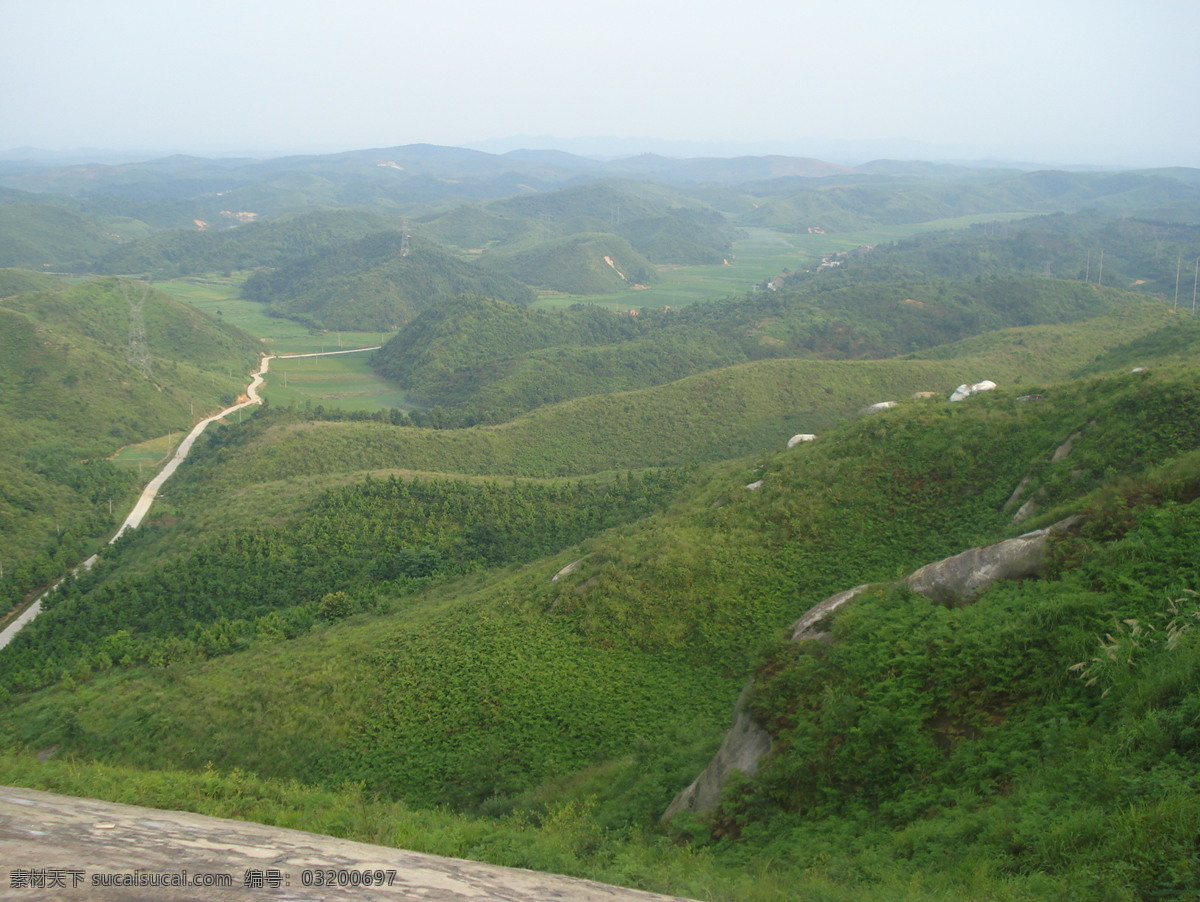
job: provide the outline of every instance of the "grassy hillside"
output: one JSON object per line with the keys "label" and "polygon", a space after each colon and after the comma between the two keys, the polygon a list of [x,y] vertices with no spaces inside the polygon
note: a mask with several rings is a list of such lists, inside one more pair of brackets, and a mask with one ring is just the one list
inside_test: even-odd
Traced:
{"label": "grassy hillside", "polygon": [[[48,576],[78,562],[85,542],[112,525],[134,483],[130,476],[104,460],[122,445],[184,428],[239,393],[258,350],[255,342],[248,336],[159,293],[109,279],[17,294],[0,301],[0,486],[0,559],[5,562],[4,607]],[[130,297],[142,301],[149,374],[130,364]],[[8,283],[45,284],[45,278],[7,275]]]}
{"label": "grassy hillside", "polygon": [[[1192,369],[1165,368],[1040,387],[1035,400],[1002,390],[958,404],[915,402],[826,433],[813,445],[700,469],[661,512],[516,569],[479,572],[411,594],[350,588],[304,631],[260,629],[244,650],[169,646],[160,668],[121,664],[120,624],[52,689],[11,698],[0,720],[16,748],[107,760],[121,766],[239,769],[333,787],[352,779],[387,797],[511,818],[478,823],[502,848],[466,847],[505,860],[524,825],[558,823],[574,854],[555,858],[579,873],[716,898],[780,899],[823,887],[824,898],[1147,898],[1184,898],[1198,877],[1188,851],[1195,834],[1194,745],[1188,738],[1193,673],[1188,593],[1199,590],[1190,561],[1200,445]],[[1045,499],[1044,520],[1081,508],[1087,517],[1045,581],[1002,589],[957,612],[902,595],[868,599],[838,619],[832,647],[775,643],[778,632],[815,601],[854,584],[892,579],[932,559],[1024,529],[1004,507],[1015,485],[1031,472]],[[762,777],[738,784],[713,820],[680,824],[675,840],[693,844],[707,891],[668,854],[654,867],[635,853],[665,805],[710,756],[746,674],[760,672],[756,709],[778,738]],[[349,494],[324,495],[331,532],[296,538],[303,554],[340,569],[374,546]],[[230,568],[227,597],[261,598],[261,582],[290,569],[289,555],[264,532],[238,540],[253,568]],[[103,608],[118,619],[124,599],[143,593],[149,576],[120,577]],[[1114,616],[1153,624],[1161,611],[1177,622],[1162,638],[1112,625]],[[247,796],[284,798],[283,786],[242,778]],[[184,587],[209,564],[196,553],[174,580]],[[63,780],[57,764],[36,776],[19,760],[6,766],[30,779]],[[1068,458],[1052,462],[1053,450],[1076,431],[1081,434]],[[497,535],[541,535],[502,517]],[[238,794],[211,778],[203,798]],[[1096,640],[1126,649],[1113,665]],[[558,569],[578,559],[578,569],[552,583]],[[1068,668],[1083,661],[1093,686]]]}

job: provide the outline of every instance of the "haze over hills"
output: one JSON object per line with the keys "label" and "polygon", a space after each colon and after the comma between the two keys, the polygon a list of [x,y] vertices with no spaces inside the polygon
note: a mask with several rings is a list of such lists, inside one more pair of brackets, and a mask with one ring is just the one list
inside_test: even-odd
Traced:
{"label": "haze over hills", "polygon": [[[210,430],[163,491],[148,521],[43,602],[43,611],[0,655],[0,782],[239,817],[712,900],[1188,899],[1200,888],[1199,606],[1200,452],[1196,287],[1200,282],[1200,175],[1196,170],[1064,171],[877,160],[854,168],[796,156],[588,158],[558,150],[410,146],[260,160],[175,157],[98,166],[0,165],[0,265],[1,358],[0,586],[11,606],[94,547],[139,478],[107,458],[122,445],[164,436],[237,393],[262,347],[317,353],[355,331],[382,347],[371,355],[273,360],[261,411]],[[973,561],[1032,531],[1050,527],[1012,578],[923,592],[909,574],[965,552]],[[711,778],[710,802],[662,816],[716,756],[731,720],[759,746],[751,764]],[[858,586],[852,603],[816,607]],[[365,379],[378,394],[351,399]]]}

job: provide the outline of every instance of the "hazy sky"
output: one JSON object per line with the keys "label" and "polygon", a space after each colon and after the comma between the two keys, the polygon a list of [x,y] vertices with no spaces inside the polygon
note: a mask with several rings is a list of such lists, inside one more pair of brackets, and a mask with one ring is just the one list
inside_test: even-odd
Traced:
{"label": "hazy sky", "polygon": [[854,156],[854,142],[870,142],[866,155],[994,157],[1035,161],[1199,166],[1200,4],[1194,0],[864,0],[608,0],[602,3],[543,0],[0,0],[0,147],[144,149],[198,153],[344,150],[422,142],[460,145],[513,135],[610,136],[753,145],[756,152]]}

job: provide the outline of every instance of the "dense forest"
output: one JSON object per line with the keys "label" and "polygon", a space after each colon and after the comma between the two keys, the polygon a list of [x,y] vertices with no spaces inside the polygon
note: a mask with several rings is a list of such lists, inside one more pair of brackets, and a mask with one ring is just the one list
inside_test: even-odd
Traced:
{"label": "dense forest", "polygon": [[[288,160],[167,159],[113,167],[0,166],[0,266],[0,310],[0,604],[15,612],[51,579],[66,577],[0,656],[0,782],[210,813],[712,900],[1193,899],[1200,890],[1200,567],[1200,391],[1197,387],[1200,178],[1195,171],[1043,172],[880,161],[851,169],[802,160],[593,160],[534,151],[502,155],[420,145]],[[104,544],[176,433],[238,397],[262,354],[275,354],[261,408],[207,428],[140,528]],[[1029,567],[970,591],[926,593],[912,573],[956,556],[984,557],[1012,539],[1039,544]],[[709,802],[671,806],[714,759],[732,722],[762,742],[753,764],[718,773]],[[342,346],[342,330],[383,346],[321,370],[306,356]],[[389,402],[346,401],[365,382]],[[992,386],[952,401],[957,386]],[[94,568],[71,571],[99,548]]]}

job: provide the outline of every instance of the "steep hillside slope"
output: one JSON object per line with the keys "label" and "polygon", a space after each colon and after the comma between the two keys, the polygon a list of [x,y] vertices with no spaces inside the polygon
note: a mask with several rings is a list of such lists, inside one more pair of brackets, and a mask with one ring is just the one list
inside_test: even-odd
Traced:
{"label": "steep hillside slope", "polygon": [[[108,279],[17,294],[0,300],[0,439],[0,554],[5,563],[4,606],[68,564],[78,563],[83,541],[106,528],[122,503],[134,480],[104,459],[120,446],[180,429],[242,390],[244,373],[257,355],[257,341],[141,284]],[[45,284],[45,277],[16,278],[10,274],[8,283]],[[131,303],[141,308],[138,333],[131,327]],[[141,334],[136,355],[131,351],[131,334]]]}
{"label": "steep hillside slope", "polygon": [[[931,865],[953,835],[956,855],[937,859],[947,897],[1005,895],[1136,898],[1157,884],[1178,894],[1197,876],[1186,854],[1194,835],[1194,744],[1186,737],[1195,685],[1189,594],[1200,589],[1190,562],[1200,475],[1194,370],[1162,369],[981,395],[959,404],[918,400],[825,433],[815,443],[698,471],[665,510],[517,569],[465,577],[411,594],[395,584],[327,600],[307,633],[259,628],[242,652],[219,646],[220,620],[204,645],[163,645],[161,667],[115,666],[139,627],[120,625],[121,600],[146,593],[150,577],[113,571],[108,633],[52,689],[12,698],[0,722],[20,746],[144,766],[235,767],[333,785],[354,779],[388,796],[497,814],[591,800],[572,824],[592,832],[593,868],[619,828],[650,824],[712,750],[746,674],[757,671],[764,688],[754,705],[778,741],[762,777],[738,784],[712,823],[682,825],[718,862],[773,855],[802,887],[824,859],[887,888],[921,885],[933,899]],[[1040,499],[1043,521],[1081,510],[1086,517],[1057,553],[1052,581],[1008,589],[957,612],[903,595],[866,600],[835,621],[833,646],[773,644],[775,636],[816,601],[850,585],[891,580],[931,560],[1026,529],[1033,521],[1013,524],[1010,498],[1027,477],[1023,491]],[[303,554],[344,570],[371,547],[353,503],[336,506],[337,531],[288,551],[290,539],[261,532],[237,539],[252,565],[229,574],[226,593],[251,599]],[[1124,854],[1073,815],[1073,799],[1085,799],[1089,819],[1100,818],[1127,840]],[[1164,610],[1175,621],[1162,640],[1130,630]],[[211,563],[198,553],[178,574],[181,593]],[[1110,641],[1129,651],[1132,667],[1103,653]],[[1135,773],[1156,749],[1167,752],[1148,776]],[[1083,866],[1091,871],[1087,891],[1071,892]],[[492,528],[527,535],[528,527],[498,520]],[[856,877],[824,874],[849,893]],[[1069,669],[1081,661],[1093,687]],[[1114,638],[1092,653],[1106,627]]]}

